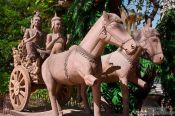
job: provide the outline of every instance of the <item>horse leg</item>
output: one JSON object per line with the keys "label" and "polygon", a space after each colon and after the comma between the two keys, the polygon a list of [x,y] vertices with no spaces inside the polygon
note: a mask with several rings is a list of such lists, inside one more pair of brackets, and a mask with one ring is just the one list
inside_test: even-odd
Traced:
{"label": "horse leg", "polygon": [[84,76],[85,82],[86,84],[91,86],[92,88],[93,97],[94,107],[94,116],[100,116],[100,96],[101,98],[100,89],[100,81],[97,79],[95,79],[97,78],[92,75],[86,75]]}
{"label": "horse leg", "polygon": [[81,92],[80,92],[82,100],[85,110],[86,113],[90,115],[92,114],[92,112],[88,103],[86,91],[87,90],[87,86],[84,84],[83,84],[79,87],[81,88]]}
{"label": "horse leg", "polygon": [[84,68],[80,68],[78,71],[79,75],[84,79],[86,85],[88,85],[92,87],[93,98],[94,106],[94,116],[100,116],[100,97],[101,97],[100,93],[100,89],[99,85],[100,87],[100,82],[97,77],[93,76],[92,73],[93,72],[91,66],[89,65],[85,66]]}
{"label": "horse leg", "polygon": [[62,116],[63,114],[61,107],[58,100],[59,100],[57,96],[59,91],[60,91],[60,90],[62,86],[57,84],[55,93],[57,94],[55,94],[57,98],[56,97],[56,102],[58,109],[59,116]]}
{"label": "horse leg", "polygon": [[[59,113],[59,116],[62,116],[61,108],[60,105],[59,105],[56,97],[56,90],[55,87],[52,86],[52,87],[51,86],[49,87],[47,86],[48,92],[49,92],[50,102],[51,102],[52,111],[53,111],[54,116],[58,116]],[[55,85],[55,82],[51,84]],[[59,107],[58,106],[59,106]],[[59,108],[59,109],[58,109]]]}
{"label": "horse leg", "polygon": [[43,64],[42,69],[42,76],[47,88],[49,95],[52,109],[53,113],[53,116],[58,116],[57,102],[56,99],[56,83],[52,77],[50,73],[47,69],[47,67],[46,69],[44,65],[46,64]]}
{"label": "horse leg", "polygon": [[100,81],[96,81],[98,82],[92,86],[93,99],[94,105],[94,116],[100,116],[100,97],[101,99],[100,90]]}
{"label": "horse leg", "polygon": [[120,82],[121,86],[122,96],[123,110],[123,116],[128,116],[129,114],[129,105],[128,98],[129,94],[128,87],[128,82],[127,77],[122,77],[121,79],[120,77]]}
{"label": "horse leg", "polygon": [[147,83],[139,77],[141,77],[141,76],[137,74],[135,75],[133,75],[129,77],[129,81],[143,88],[144,89],[148,89],[149,87]]}
{"label": "horse leg", "polygon": [[76,98],[78,102],[81,102],[82,101],[81,90],[81,84],[79,85],[77,85],[77,91]]}

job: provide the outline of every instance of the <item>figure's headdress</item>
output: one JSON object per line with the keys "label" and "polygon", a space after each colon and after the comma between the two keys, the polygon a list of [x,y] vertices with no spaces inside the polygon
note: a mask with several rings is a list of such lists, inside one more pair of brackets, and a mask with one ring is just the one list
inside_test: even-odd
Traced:
{"label": "figure's headdress", "polygon": [[57,16],[56,12],[55,14],[51,21],[52,22],[56,20],[61,20],[61,18]]}
{"label": "figure's headdress", "polygon": [[35,11],[35,13],[31,20],[31,28],[33,28],[33,21],[34,17],[39,17],[41,20],[40,13],[39,11]]}
{"label": "figure's headdress", "polygon": [[39,11],[35,11],[35,13],[33,17],[34,18],[35,17],[37,17],[42,18],[40,16],[40,12]]}
{"label": "figure's headdress", "polygon": [[54,16],[51,20],[51,29],[53,30],[55,23],[56,20],[60,20],[59,21],[61,20],[60,16],[59,18],[55,12],[55,15]]}

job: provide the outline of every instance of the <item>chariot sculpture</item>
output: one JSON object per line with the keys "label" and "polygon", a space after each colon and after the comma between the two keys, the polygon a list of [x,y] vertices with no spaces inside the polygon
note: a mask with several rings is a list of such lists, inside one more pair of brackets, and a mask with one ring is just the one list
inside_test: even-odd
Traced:
{"label": "chariot sculpture", "polygon": [[[102,16],[98,20],[85,36],[80,45],[75,45],[69,48],[69,50],[65,51],[65,47],[67,43],[63,36],[59,32],[60,18],[55,15],[51,21],[53,33],[47,35],[46,47],[46,51],[41,50],[38,43],[43,40],[43,35],[40,29],[40,24],[41,18],[37,11],[31,21],[31,28],[26,29],[23,39],[17,48],[13,49],[14,64],[14,68],[11,75],[9,86],[9,90],[10,98],[12,105],[15,110],[22,111],[26,106],[30,96],[30,93],[34,91],[38,88],[42,88],[46,87],[48,90],[52,108],[54,116],[61,116],[62,114],[61,104],[65,104],[69,100],[70,96],[70,90],[69,86],[75,85],[77,84],[88,85],[92,87],[93,94],[94,108],[94,116],[100,116],[100,93],[99,86],[101,81],[111,80],[115,81],[119,79],[115,77],[116,71],[123,85],[122,92],[126,94],[123,100],[124,103],[128,103],[127,96],[128,92],[127,87],[128,77],[125,78],[124,70],[127,70],[126,74],[129,74],[129,70],[132,66],[132,62],[134,62],[140,52],[146,45],[140,46],[145,43],[150,39],[150,41],[155,40],[160,51],[156,52],[157,48],[154,52],[150,51],[148,52],[153,56],[159,54],[156,58],[159,57],[158,62],[162,61],[163,57],[159,39],[157,36],[158,34],[156,30],[148,26],[149,24],[143,28],[143,30],[138,32],[137,38],[135,35],[135,41],[124,28],[122,20],[116,14],[103,12]],[[121,48],[117,51],[105,56],[101,56],[104,46],[109,43]],[[124,104],[124,111],[127,116],[128,110],[128,106]],[[48,53],[47,58],[42,56],[41,53]],[[133,82],[137,83],[137,79],[133,78]],[[141,86],[145,84],[144,82],[140,82]],[[156,38],[156,39],[151,40],[152,37]],[[121,66],[121,69],[119,70],[118,66]],[[61,96],[69,96],[65,98]],[[127,63],[127,66],[122,66]],[[114,75],[110,77],[113,73]],[[131,56],[134,54],[134,57]]]}
{"label": "chariot sculpture", "polygon": [[[69,101],[66,99],[61,99],[59,90],[65,85],[86,84],[92,86],[93,91],[94,103],[94,116],[100,116],[100,102],[99,79],[102,73],[101,56],[104,46],[109,43],[119,46],[125,50],[127,54],[132,54],[136,49],[136,44],[130,35],[126,31],[121,20],[117,15],[110,13],[103,12],[103,14],[94,25],[87,34],[83,40],[78,46],[74,45],[67,51],[61,53],[57,52],[50,55],[45,61],[40,54],[42,51],[37,43],[42,39],[42,33],[40,30],[40,21],[41,19],[38,13],[33,17],[31,23],[32,23],[31,28],[27,29],[21,42],[18,47],[13,49],[14,64],[14,70],[12,71],[9,86],[10,99],[13,107],[15,110],[22,111],[25,107],[29,99],[30,93],[38,88],[46,86],[48,90],[52,108],[53,112],[53,116],[62,115],[61,108],[59,104],[57,105],[58,102]],[[69,89],[65,89],[65,94],[70,94]],[[111,65],[107,63],[106,67],[111,67]],[[53,36],[52,35],[53,39],[58,37]],[[56,16],[53,20],[58,19]],[[52,41],[51,39],[46,46]],[[50,48],[45,51],[51,50]],[[42,67],[42,72],[40,71]]]}
{"label": "chariot sculpture", "polygon": [[[44,38],[43,34],[40,29],[41,17],[39,16],[39,12],[36,12],[31,21],[31,27],[25,30],[24,36],[17,48],[13,48],[14,68],[11,74],[10,82],[9,85],[9,89],[10,99],[14,110],[21,111],[25,108],[28,102],[31,92],[32,92],[39,88],[45,88],[45,85],[41,75],[41,65],[45,58],[44,56],[48,56],[50,53],[52,54],[56,52],[61,52],[65,49],[66,39],[63,39],[61,32],[60,34],[61,25],[60,18],[55,15],[52,19],[51,22],[52,25],[51,28],[54,32],[47,35],[46,50],[42,50],[39,45]],[[60,101],[63,101],[60,103],[65,104],[69,99],[70,93],[68,87],[64,88],[62,88],[62,92],[61,96],[57,97],[63,98],[62,96],[68,96]],[[51,48],[54,48],[52,52]]]}

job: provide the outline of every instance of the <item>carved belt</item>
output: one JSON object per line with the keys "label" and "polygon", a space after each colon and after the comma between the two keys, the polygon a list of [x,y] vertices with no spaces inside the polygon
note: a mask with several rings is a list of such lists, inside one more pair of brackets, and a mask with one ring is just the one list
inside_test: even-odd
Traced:
{"label": "carved belt", "polygon": [[72,81],[69,77],[67,65],[70,54],[71,56],[72,51],[77,50],[75,51],[77,52],[89,61],[89,62],[94,63],[98,65],[99,62],[101,57],[95,57],[90,54],[87,52],[86,53],[86,49],[85,51],[82,47],[78,46],[76,48],[71,50],[71,51],[69,51],[65,59],[64,68],[66,78],[73,84],[76,83]]}
{"label": "carved belt", "polygon": [[100,57],[96,57],[92,55],[85,50],[80,46],[79,45],[76,49],[76,51],[89,61],[89,62],[93,63],[98,64],[98,63],[100,59]]}
{"label": "carved belt", "polygon": [[124,53],[120,50],[123,50],[120,48],[117,50],[119,54],[120,53],[124,58],[125,56],[125,58],[132,66],[133,62],[133,59],[129,57]]}
{"label": "carved belt", "polygon": [[64,68],[66,78],[73,84],[75,83],[69,78],[67,65],[69,57],[71,54],[73,50],[72,50],[70,51],[69,51],[65,59]]}

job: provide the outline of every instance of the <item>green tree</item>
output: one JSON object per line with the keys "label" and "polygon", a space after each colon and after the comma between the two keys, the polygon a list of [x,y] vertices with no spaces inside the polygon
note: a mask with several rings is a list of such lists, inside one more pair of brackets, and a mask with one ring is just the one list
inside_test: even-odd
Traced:
{"label": "green tree", "polygon": [[163,50],[165,57],[165,62],[161,65],[162,71],[161,76],[162,84],[165,90],[165,96],[171,98],[173,102],[173,107],[175,104],[175,85],[175,53],[174,55],[175,47],[175,27],[174,29],[175,23],[175,14],[174,9],[172,9],[167,11],[166,10],[165,14],[160,23],[157,27],[158,30],[160,34]]}

